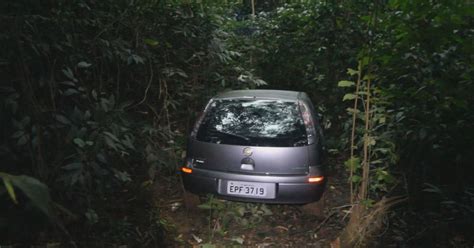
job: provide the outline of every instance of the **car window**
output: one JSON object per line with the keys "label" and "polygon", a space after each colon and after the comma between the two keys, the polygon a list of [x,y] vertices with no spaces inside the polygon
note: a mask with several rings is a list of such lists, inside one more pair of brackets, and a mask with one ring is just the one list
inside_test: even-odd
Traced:
{"label": "car window", "polygon": [[222,99],[211,102],[198,130],[196,138],[200,141],[222,144],[288,147],[307,145],[307,139],[306,130],[299,109],[297,102],[291,101],[267,100],[241,99]]}

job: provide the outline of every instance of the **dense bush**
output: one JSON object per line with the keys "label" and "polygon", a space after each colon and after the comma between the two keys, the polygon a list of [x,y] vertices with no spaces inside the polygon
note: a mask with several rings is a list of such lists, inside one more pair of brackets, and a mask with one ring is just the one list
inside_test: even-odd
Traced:
{"label": "dense bush", "polygon": [[[122,226],[127,235],[113,234],[117,240],[130,239],[134,231],[127,231],[128,199],[133,199],[141,190],[139,185],[150,185],[154,178],[154,172],[170,173],[175,171],[175,156],[182,147],[182,135],[193,115],[208,96],[225,87],[253,87],[255,80],[237,81],[238,76],[246,73],[244,68],[235,68],[233,61],[239,54],[228,50],[222,40],[226,35],[216,27],[217,16],[201,10],[201,6],[190,4],[168,4],[157,1],[77,1],[46,1],[36,4],[18,1],[5,1],[0,4],[1,27],[4,31],[0,38],[3,50],[0,60],[2,105],[1,148],[2,171],[8,173],[2,177],[8,187],[0,189],[2,212],[15,214],[2,215],[0,223],[4,240],[19,240],[30,232],[21,229],[32,220],[27,205],[32,201],[32,208],[41,207],[30,196],[35,193],[19,187],[15,175],[24,174],[41,181],[43,189],[47,186],[53,200],[40,203],[49,209],[50,220],[61,230],[71,229],[87,237],[107,235],[106,228],[112,225]],[[28,197],[18,198],[17,205],[10,200],[23,193]],[[45,221],[41,213],[34,213],[40,223]],[[88,224],[88,229],[82,226],[71,228],[74,223]],[[159,234],[150,236],[157,241]],[[44,225],[42,227],[32,231],[44,230]]]}
{"label": "dense bush", "polygon": [[[240,50],[249,59],[244,63],[251,64],[270,88],[301,90],[310,93],[316,103],[320,104],[332,126],[328,131],[330,149],[340,149],[350,143],[351,115],[356,111],[356,142],[355,160],[347,162],[348,167],[353,161],[356,166],[351,182],[358,184],[362,179],[362,160],[364,145],[367,140],[370,175],[370,203],[384,195],[408,194],[410,202],[405,209],[407,216],[414,216],[411,231],[416,234],[416,224],[421,222],[433,226],[433,233],[438,231],[436,222],[444,223],[446,219],[468,223],[473,217],[473,185],[469,178],[474,172],[472,167],[474,140],[473,125],[474,111],[469,106],[473,106],[473,50],[472,41],[473,7],[464,1],[394,1],[385,2],[377,1],[360,2],[308,1],[284,4],[279,7],[258,13],[256,18],[235,22],[230,26],[241,36],[236,43],[245,44]],[[359,92],[344,92],[344,88],[356,85],[357,75],[361,75]],[[352,104],[342,103],[356,98],[360,99],[357,111]],[[367,109],[366,94],[371,94],[371,106]],[[364,129],[366,111],[369,119],[368,129]],[[371,80],[371,89],[367,89],[367,82]]]}
{"label": "dense bush", "polygon": [[[69,240],[102,240],[111,238],[116,241],[144,245],[158,245],[162,235],[157,208],[147,207],[146,217],[139,213],[148,202],[144,189],[154,182],[156,173],[172,174],[184,146],[184,137],[197,111],[210,96],[225,89],[262,87],[306,91],[325,115],[329,149],[334,153],[345,151],[350,139],[353,112],[359,124],[369,119],[367,127],[356,126],[355,159],[357,165],[349,181],[360,184],[362,170],[360,159],[365,145],[370,154],[370,198],[378,199],[384,195],[407,194],[414,208],[404,208],[404,215],[431,225],[434,220],[472,220],[474,187],[471,182],[474,139],[473,82],[473,8],[464,1],[293,1],[287,0],[257,1],[257,16],[251,17],[251,1],[145,1],[107,0],[9,1],[0,2],[0,40],[1,112],[0,141],[1,177],[5,187],[0,187],[0,211],[7,214],[0,216],[1,241],[13,243],[19,241],[32,243],[64,237]],[[138,237],[134,229],[138,221],[149,228],[146,235]],[[348,101],[361,100],[356,110]],[[366,96],[371,95],[372,106],[367,107]],[[359,93],[354,90],[356,83],[360,83]]]}

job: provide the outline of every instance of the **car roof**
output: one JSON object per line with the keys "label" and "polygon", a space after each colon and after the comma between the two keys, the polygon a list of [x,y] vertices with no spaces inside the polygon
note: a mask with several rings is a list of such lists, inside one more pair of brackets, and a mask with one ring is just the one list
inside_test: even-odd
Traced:
{"label": "car roof", "polygon": [[301,99],[302,92],[293,91],[279,90],[265,90],[257,89],[255,90],[234,90],[221,93],[214,97],[214,99],[235,98],[256,98],[275,99],[292,100],[296,100]]}

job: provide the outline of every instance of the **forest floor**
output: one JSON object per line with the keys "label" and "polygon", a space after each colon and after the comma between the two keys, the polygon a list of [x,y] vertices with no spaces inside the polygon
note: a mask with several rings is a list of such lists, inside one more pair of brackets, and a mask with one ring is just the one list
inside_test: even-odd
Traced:
{"label": "forest floor", "polygon": [[[167,245],[171,247],[225,247],[242,245],[256,247],[329,247],[331,242],[337,237],[349,217],[348,212],[350,208],[349,201],[350,194],[347,180],[347,176],[340,159],[332,158],[329,161],[331,165],[327,187],[324,197],[324,212],[319,216],[308,214],[301,205],[288,205],[245,203],[233,202],[210,198],[201,199],[201,207],[190,209],[185,207],[182,187],[176,185],[181,185],[179,176],[173,177],[159,178],[155,188],[155,204],[160,210],[161,223],[167,232]],[[208,209],[213,204],[213,210]]]}

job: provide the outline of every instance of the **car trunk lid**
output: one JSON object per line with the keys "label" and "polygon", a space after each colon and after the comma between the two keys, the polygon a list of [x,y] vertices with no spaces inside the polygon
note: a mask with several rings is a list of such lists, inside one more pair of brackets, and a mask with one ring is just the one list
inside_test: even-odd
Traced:
{"label": "car trunk lid", "polygon": [[194,160],[193,165],[198,168],[250,174],[283,175],[290,175],[307,174],[309,169],[308,164],[308,146],[292,147],[269,147],[247,146],[217,144],[193,140],[188,153]]}

